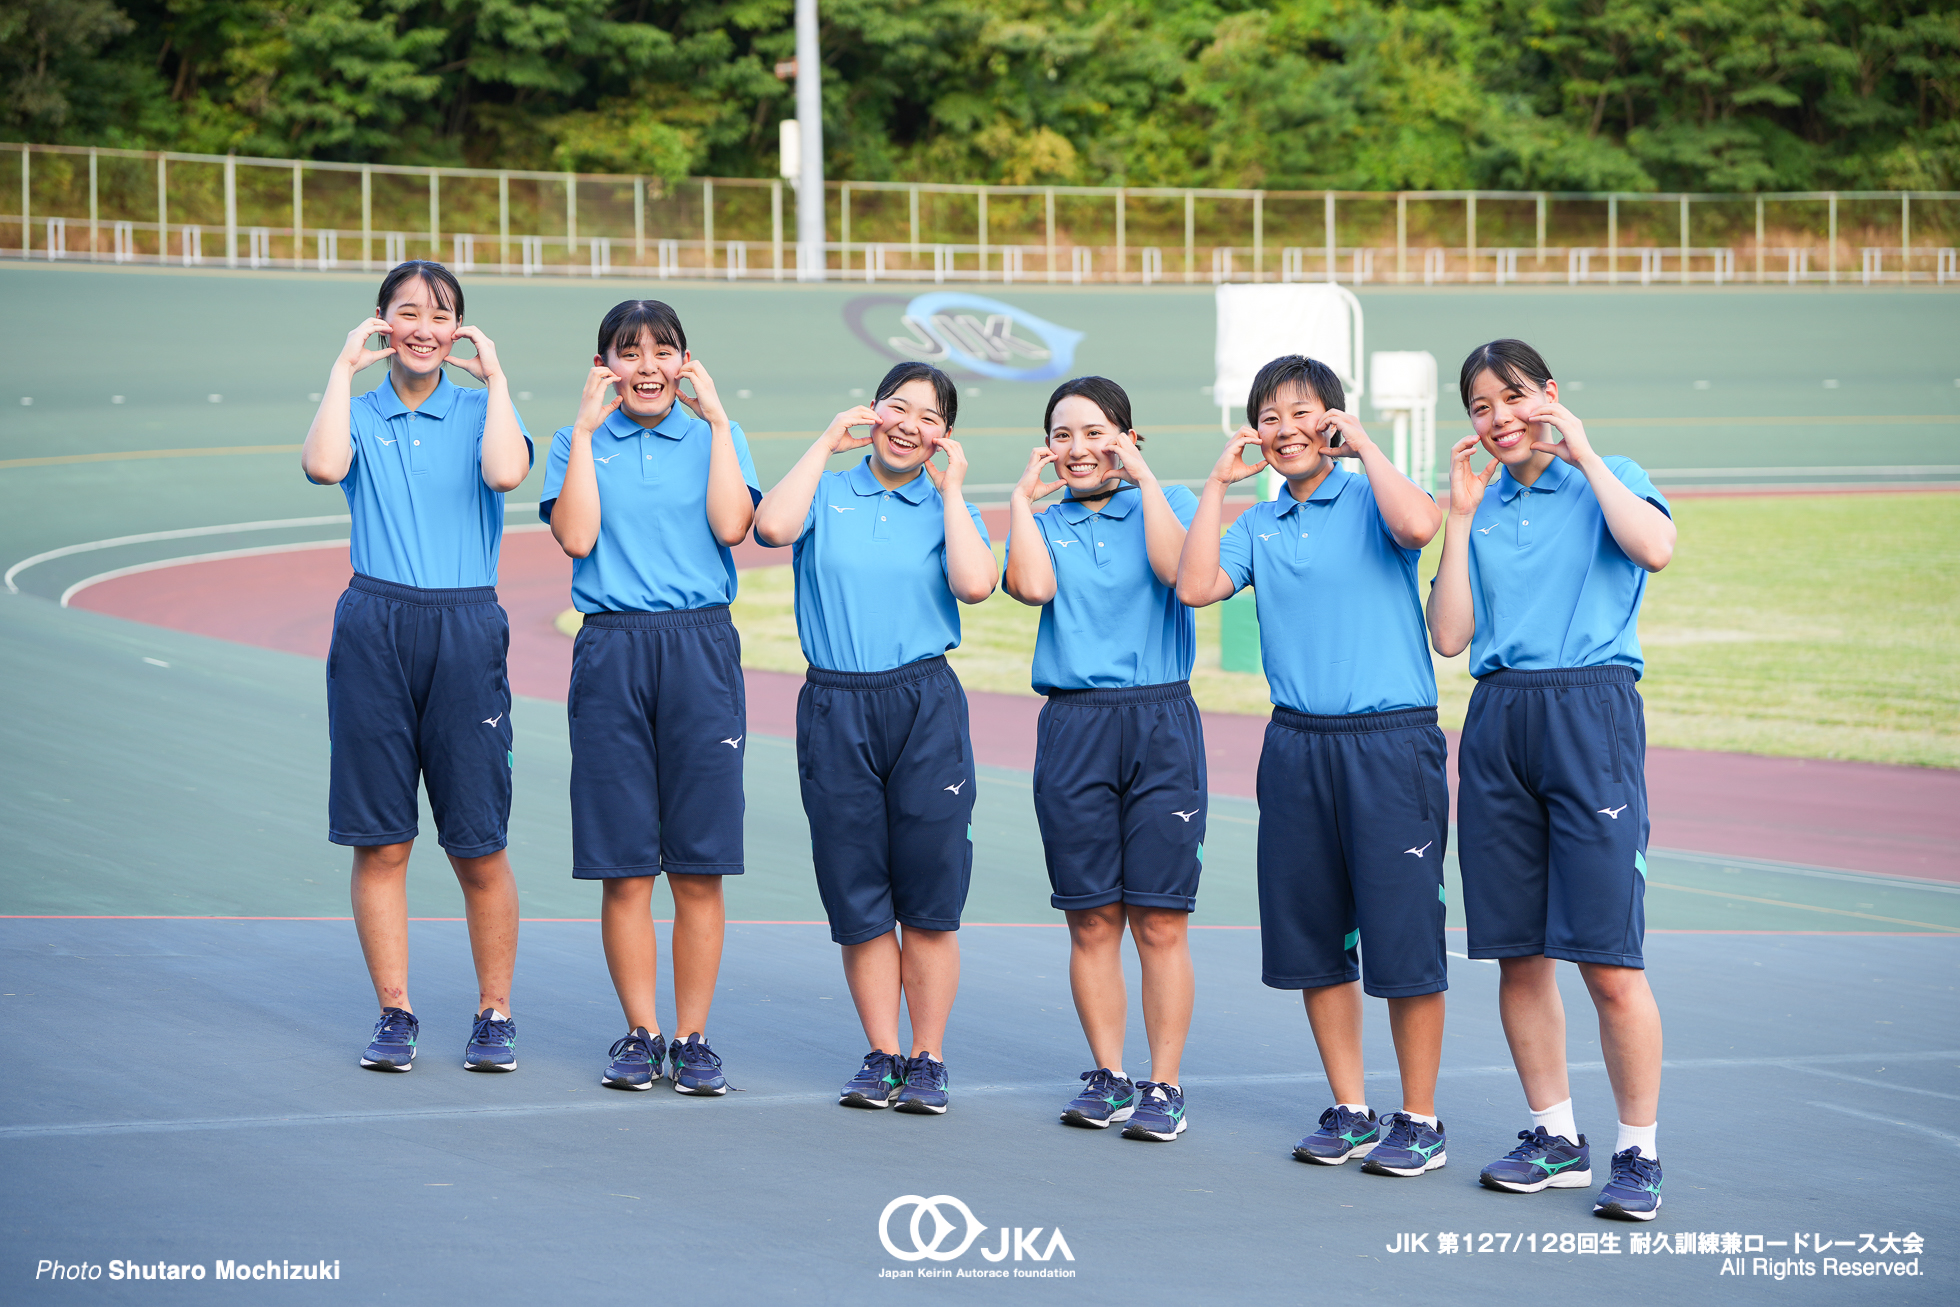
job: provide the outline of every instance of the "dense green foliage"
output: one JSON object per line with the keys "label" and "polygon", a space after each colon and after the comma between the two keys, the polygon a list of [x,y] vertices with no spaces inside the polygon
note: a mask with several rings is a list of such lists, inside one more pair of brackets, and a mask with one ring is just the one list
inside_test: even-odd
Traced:
{"label": "dense green foliage", "polygon": [[[1960,0],[1285,0],[1263,5],[1213,0],[823,0],[826,136],[830,176],[869,179],[1352,188],[1753,189],[1960,187]],[[34,140],[356,160],[739,176],[774,172],[777,120],[790,112],[791,88],[771,71],[793,52],[790,0],[676,3],[624,0],[0,0],[1,131]]]}

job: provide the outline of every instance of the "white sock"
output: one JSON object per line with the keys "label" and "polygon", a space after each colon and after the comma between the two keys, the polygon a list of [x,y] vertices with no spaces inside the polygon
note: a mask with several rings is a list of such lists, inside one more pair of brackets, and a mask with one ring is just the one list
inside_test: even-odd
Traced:
{"label": "white sock", "polygon": [[494,1020],[504,1020],[508,1019],[505,1015],[493,1008],[488,1010],[489,1019]]}
{"label": "white sock", "polygon": [[1542,1127],[1550,1134],[1564,1137],[1570,1143],[1576,1144],[1579,1138],[1570,1097],[1543,1110],[1531,1109],[1534,1128]]}
{"label": "white sock", "polygon": [[1437,1129],[1439,1125],[1439,1118],[1433,1115],[1416,1114],[1405,1110],[1403,1114],[1409,1116],[1412,1120],[1423,1123],[1432,1129]]}
{"label": "white sock", "polygon": [[1370,1116],[1370,1111],[1365,1103],[1337,1103],[1335,1107],[1345,1109],[1365,1117]]}
{"label": "white sock", "polygon": [[1618,1126],[1617,1141],[1614,1148],[1616,1154],[1636,1146],[1640,1148],[1642,1157],[1657,1161],[1656,1144],[1657,1123],[1645,1126],[1633,1126],[1619,1121]]}

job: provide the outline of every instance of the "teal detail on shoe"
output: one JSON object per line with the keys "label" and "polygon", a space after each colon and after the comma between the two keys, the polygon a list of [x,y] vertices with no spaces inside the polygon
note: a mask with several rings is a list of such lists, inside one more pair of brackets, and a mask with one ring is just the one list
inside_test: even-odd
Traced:
{"label": "teal detail on shoe", "polygon": [[1636,849],[1634,856],[1634,865],[1636,870],[1640,875],[1644,881],[1647,877],[1647,866],[1646,861],[1642,852]]}
{"label": "teal detail on shoe", "polygon": [[1440,903],[1447,904],[1446,885],[1438,884],[1438,898]]}
{"label": "teal detail on shoe", "polygon": [[1358,930],[1354,930],[1347,933],[1345,937],[1343,946],[1344,950],[1351,950],[1357,947],[1360,938]]}

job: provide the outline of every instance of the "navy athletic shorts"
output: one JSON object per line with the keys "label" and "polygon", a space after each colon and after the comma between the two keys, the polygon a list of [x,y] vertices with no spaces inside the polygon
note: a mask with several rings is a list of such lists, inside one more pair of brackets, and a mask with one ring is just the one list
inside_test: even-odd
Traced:
{"label": "navy athletic shorts", "polygon": [[1348,715],[1311,715],[1276,706],[1266,732],[1258,772],[1258,878],[1264,984],[1279,989],[1310,989],[1362,980],[1365,993],[1391,999],[1447,990],[1443,861],[1448,839],[1447,747],[1433,707]]}
{"label": "navy athletic shorts", "polygon": [[816,880],[836,944],[862,944],[892,930],[897,923],[928,930],[958,930],[969,886],[972,862],[971,825],[975,785],[966,696],[946,658],[925,658],[888,672],[858,673],[809,668],[797,706],[797,750],[802,800],[810,824]]}
{"label": "navy athletic shorts", "polygon": [[1200,876],[1207,815],[1207,776],[1201,720],[1186,681],[1151,686],[1052,691],[1040,714],[1033,794],[1055,909],[1078,910],[1118,903],[1192,911]]}
{"label": "navy athletic shorts", "polygon": [[1502,669],[1480,678],[1468,706],[1459,759],[1459,851],[1470,958],[1533,956],[1642,968],[1643,962],[1645,858],[1649,827],[1644,770],[1645,732],[1642,702],[1630,667],[1616,666],[1531,671]]}
{"label": "navy athletic shorts", "polygon": [[493,588],[422,589],[355,574],[337,604],[327,667],[330,762],[329,841],[365,848],[402,843],[418,837],[418,778],[426,787],[440,845],[453,857],[485,856],[505,848],[511,800],[512,703],[506,667],[509,623]]}
{"label": "navy athletic shorts", "polygon": [[725,606],[656,612],[609,611],[587,614],[575,641],[568,707],[572,757],[571,800],[574,878],[602,879],[670,873],[732,875],[743,873],[745,689],[740,663],[740,637]]}

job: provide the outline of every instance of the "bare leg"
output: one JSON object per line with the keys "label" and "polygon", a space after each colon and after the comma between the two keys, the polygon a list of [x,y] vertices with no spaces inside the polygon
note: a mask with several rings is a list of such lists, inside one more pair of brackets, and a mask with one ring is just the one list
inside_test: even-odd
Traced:
{"label": "bare leg", "polygon": [[352,909],[357,931],[379,1006],[413,1011],[407,993],[408,952],[406,873],[413,841],[391,845],[360,847],[354,849],[351,879]]}
{"label": "bare leg", "polygon": [[1163,1084],[1179,1085],[1182,1052],[1188,1035],[1194,1003],[1195,980],[1188,944],[1188,911],[1131,905],[1127,909],[1131,933],[1138,950],[1142,975],[1142,1006],[1151,1057],[1151,1079]]}
{"label": "bare leg", "polygon": [[1661,1017],[1643,969],[1583,963],[1579,967],[1598,1011],[1602,1053],[1614,1094],[1619,1121],[1631,1126],[1652,1125],[1657,1119],[1663,1045]]}
{"label": "bare leg", "polygon": [[1096,908],[1065,911],[1070,937],[1069,975],[1073,999],[1096,1067],[1122,1070],[1128,1000],[1122,971],[1121,950],[1124,925],[1123,904],[1113,903]]}
{"label": "bare leg", "polygon": [[519,895],[505,850],[469,859],[449,858],[463,893],[471,946],[479,987],[478,1012],[494,1007],[505,1016],[511,1015],[509,996],[519,933]]}
{"label": "bare leg", "polygon": [[609,878],[602,881],[602,939],[607,963],[629,1030],[640,1026],[655,1034],[660,1028],[656,1011],[658,946],[650,908],[654,876]]}
{"label": "bare leg", "polygon": [[900,967],[906,1006],[912,1029],[912,1057],[929,1052],[944,1061],[944,1033],[958,989],[960,973],[960,952],[957,932],[900,927],[903,933]]}
{"label": "bare leg", "polygon": [[704,1034],[717,980],[724,940],[725,912],[722,875],[669,874],[667,878],[674,903],[672,943],[675,997],[677,1008],[676,1037],[697,1033]]}
{"label": "bare leg", "polygon": [[843,963],[847,981],[862,1025],[870,1044],[878,1050],[894,1056],[901,1056],[898,1028],[902,992],[899,939],[895,928],[891,931],[863,943],[842,946]]}
{"label": "bare leg", "polygon": [[1507,1039],[1529,1106],[1539,1112],[1571,1098],[1567,1076],[1565,1015],[1557,983],[1557,960],[1539,956],[1501,958],[1500,1013]]}
{"label": "bare leg", "polygon": [[1335,1103],[1361,1104],[1366,1102],[1362,1050],[1363,1005],[1360,981],[1303,990],[1303,1002]]}
{"label": "bare leg", "polygon": [[1390,1023],[1400,1071],[1403,1112],[1425,1116],[1435,1116],[1435,1088],[1439,1070],[1445,1015],[1445,996],[1443,991],[1425,995],[1387,999]]}

